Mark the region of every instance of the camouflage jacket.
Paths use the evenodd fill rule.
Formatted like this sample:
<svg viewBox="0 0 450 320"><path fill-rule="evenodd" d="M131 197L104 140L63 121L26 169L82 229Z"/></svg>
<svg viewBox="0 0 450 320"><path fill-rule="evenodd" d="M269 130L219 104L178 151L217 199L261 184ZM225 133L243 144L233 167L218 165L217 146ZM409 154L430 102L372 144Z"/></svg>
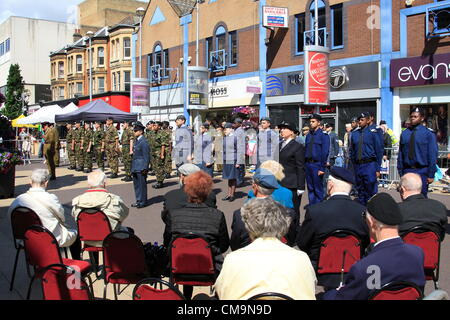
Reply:
<svg viewBox="0 0 450 320"><path fill-rule="evenodd" d="M159 154L161 152L162 146L165 146L166 149L169 148L170 144L170 135L164 130L160 130L156 132L154 136L154 145L152 149L155 154Z"/></svg>
<svg viewBox="0 0 450 320"><path fill-rule="evenodd" d="M79 128L81 129L75 129L74 132L73 136L76 144L82 143L81 142L82 138L84 135L84 128Z"/></svg>
<svg viewBox="0 0 450 320"><path fill-rule="evenodd" d="M73 141L75 137L74 136L75 133L74 130L70 129L67 134L66 137L66 141L67 145L68 145L72 144L72 140Z"/></svg>
<svg viewBox="0 0 450 320"><path fill-rule="evenodd" d="M98 130L93 132L93 146L96 148L101 148L103 140L105 139L105 131L102 130Z"/></svg>
<svg viewBox="0 0 450 320"><path fill-rule="evenodd" d="M155 138L156 134L155 131L151 130L145 133L145 138L147 139L149 146L150 146L152 150L155 144Z"/></svg>
<svg viewBox="0 0 450 320"><path fill-rule="evenodd" d="M116 141L117 138L118 140L118 133L116 128L112 125L106 130L105 135L105 147L108 145L115 145Z"/></svg>
<svg viewBox="0 0 450 320"><path fill-rule="evenodd" d="M131 140L134 140L134 133L132 129L130 128L128 128L124 130L121 137L121 145L124 146L129 146Z"/></svg>
<svg viewBox="0 0 450 320"><path fill-rule="evenodd" d="M83 137L82 136L83 142L83 147L86 148L89 146L89 142L91 142L92 144L93 138L93 131L91 130L84 130Z"/></svg>

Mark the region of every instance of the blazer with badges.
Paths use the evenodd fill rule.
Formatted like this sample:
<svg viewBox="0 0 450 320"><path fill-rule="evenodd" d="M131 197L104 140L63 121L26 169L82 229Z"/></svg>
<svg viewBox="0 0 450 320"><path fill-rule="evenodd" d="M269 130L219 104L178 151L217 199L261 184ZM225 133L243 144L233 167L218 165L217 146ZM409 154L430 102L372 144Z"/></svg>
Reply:
<svg viewBox="0 0 450 320"><path fill-rule="evenodd" d="M135 173L136 172L141 172L144 170L148 170L149 165L150 161L150 148L147 141L144 136L140 136L136 141L133 147L133 152L132 165L131 172Z"/></svg>
<svg viewBox="0 0 450 320"><path fill-rule="evenodd" d="M436 171L436 166L438 150L435 133L429 129L422 125L418 125L418 126L405 129L401 134L398 158L398 165L397 163L398 170L401 176L403 175L403 170L412 167L428 167L428 178L434 178ZM416 131L415 135L414 152L412 159L409 158L410 142L414 130Z"/></svg>
<svg viewBox="0 0 450 320"><path fill-rule="evenodd" d="M346 277L344 286L338 290L331 290L325 293L323 297L326 300L366 300L377 288L369 289L368 283L375 284L375 280L379 279L379 288L388 283L394 281L406 281L414 283L423 289L425 285L425 277L423 265L424 261L424 254L421 248L413 245L405 244L399 236L379 243L368 253L368 255L353 265Z"/></svg>
<svg viewBox="0 0 450 320"><path fill-rule="evenodd" d="M305 145L305 159L311 159L316 162L320 162L321 166L321 171L325 172L326 162L327 164L328 157L330 150L330 137L320 129L316 129L318 130L312 131L306 136ZM311 146L312 141L313 145Z"/></svg>
<svg viewBox="0 0 450 320"><path fill-rule="evenodd" d="M294 140L292 140L282 149L282 142L280 145L279 163L284 167L284 171L285 177L280 184L284 187L290 189L305 190L305 168L304 163L305 159L304 154L304 146L303 146Z"/></svg>
<svg viewBox="0 0 450 320"><path fill-rule="evenodd" d="M353 162L357 162L359 160L373 159L378 165L380 169L383 156L383 143L379 133L377 129L372 127L367 127L363 129L359 128L352 132L351 137L351 152L350 156ZM359 149L359 145L361 136L363 140L362 149L362 158L360 159L358 157Z"/></svg>

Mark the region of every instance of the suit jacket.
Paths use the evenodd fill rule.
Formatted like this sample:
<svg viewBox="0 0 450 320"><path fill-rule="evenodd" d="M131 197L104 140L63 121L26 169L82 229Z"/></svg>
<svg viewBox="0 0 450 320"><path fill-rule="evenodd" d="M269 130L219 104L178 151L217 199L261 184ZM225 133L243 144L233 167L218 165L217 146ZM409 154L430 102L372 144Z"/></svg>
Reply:
<svg viewBox="0 0 450 320"><path fill-rule="evenodd" d="M280 184L284 187L290 189L305 190L305 168L304 164L305 160L304 153L304 146L303 146L294 140L291 140L282 150L282 143L280 143L280 147L279 162L284 167L284 171L285 177Z"/></svg>
<svg viewBox="0 0 450 320"><path fill-rule="evenodd" d="M341 195L336 195L323 202L306 207L305 218L297 236L297 244L300 250L306 252L309 256L316 270L320 252L320 245L325 236L331 232L341 229L352 231L360 237L364 248L368 245L370 240L368 227L362 217L365 207L353 200L349 196ZM328 287L334 287L338 285L340 280L340 274L336 275L323 275L318 277L319 284Z"/></svg>
<svg viewBox="0 0 450 320"><path fill-rule="evenodd" d="M133 152L132 165L131 172L135 173L136 172L140 172L144 170L148 170L149 165L150 161L150 148L146 139L142 136L143 137L139 139L138 138L133 147Z"/></svg>
<svg viewBox="0 0 450 320"><path fill-rule="evenodd" d="M403 218L403 222L399 227L400 234L416 226L425 225L435 232L440 236L441 241L443 241L445 236L445 227L447 224L447 207L439 201L425 198L422 194L418 194L409 197L401 203L399 205Z"/></svg>
<svg viewBox="0 0 450 320"><path fill-rule="evenodd" d="M379 288L388 283L394 281L408 281L414 283L423 289L425 285L425 277L423 265L424 261L424 254L421 248L413 245L405 244L400 237L384 241L376 245L368 255L352 266L345 280L345 285L339 290L331 290L325 293L323 298L326 300L367 300L370 294L374 292L377 288L369 288L368 283L372 284L377 282L377 275L379 275Z"/></svg>

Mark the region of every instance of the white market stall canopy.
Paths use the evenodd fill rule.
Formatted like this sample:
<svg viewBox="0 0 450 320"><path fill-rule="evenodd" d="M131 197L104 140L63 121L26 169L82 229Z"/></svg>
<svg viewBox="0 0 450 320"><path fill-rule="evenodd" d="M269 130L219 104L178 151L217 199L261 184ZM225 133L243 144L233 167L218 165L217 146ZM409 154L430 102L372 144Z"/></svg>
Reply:
<svg viewBox="0 0 450 320"><path fill-rule="evenodd" d="M55 123L55 115L60 114L64 112L66 108L63 109L57 105L51 105L42 108L38 110L29 116L18 120L17 123L20 124L33 124L46 122ZM66 111L67 112L71 112L75 109L70 109L72 110Z"/></svg>

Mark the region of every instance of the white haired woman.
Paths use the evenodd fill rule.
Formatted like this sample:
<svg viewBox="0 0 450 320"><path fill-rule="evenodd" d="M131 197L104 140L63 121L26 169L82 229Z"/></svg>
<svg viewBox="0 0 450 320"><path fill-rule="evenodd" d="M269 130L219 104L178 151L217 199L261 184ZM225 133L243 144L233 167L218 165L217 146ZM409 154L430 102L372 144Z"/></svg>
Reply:
<svg viewBox="0 0 450 320"><path fill-rule="evenodd" d="M223 300L247 299L257 294L268 292L275 292L287 295L297 300L315 300L315 287L316 279L315 272L308 256L303 252L283 244L280 240L287 232L291 223L291 219L282 205L270 198L254 199L247 202L241 210L242 218L249 233L250 237L253 241L248 246L230 253L226 257L221 271L215 285L217 296Z"/></svg>

